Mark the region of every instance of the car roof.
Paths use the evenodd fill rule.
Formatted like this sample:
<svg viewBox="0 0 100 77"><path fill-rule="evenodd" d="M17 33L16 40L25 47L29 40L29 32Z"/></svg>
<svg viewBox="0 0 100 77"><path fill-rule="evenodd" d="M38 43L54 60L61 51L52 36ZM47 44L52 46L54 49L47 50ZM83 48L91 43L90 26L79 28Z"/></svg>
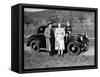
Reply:
<svg viewBox="0 0 100 77"><path fill-rule="evenodd" d="M46 25L41 25L38 29L38 33L44 33L46 27L49 27ZM58 23L53 23L53 28L57 28L58 27ZM66 27L68 26L64 23L61 23L61 27ZM71 26L70 25L70 27L71 27Z"/></svg>

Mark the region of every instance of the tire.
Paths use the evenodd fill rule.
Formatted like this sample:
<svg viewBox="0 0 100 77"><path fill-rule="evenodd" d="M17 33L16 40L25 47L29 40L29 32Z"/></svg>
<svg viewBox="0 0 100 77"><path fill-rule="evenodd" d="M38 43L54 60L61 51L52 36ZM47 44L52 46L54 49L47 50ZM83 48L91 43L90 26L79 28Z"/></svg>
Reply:
<svg viewBox="0 0 100 77"><path fill-rule="evenodd" d="M80 49L77 43L75 42L69 42L67 45L67 50L69 55L78 55L80 53Z"/></svg>
<svg viewBox="0 0 100 77"><path fill-rule="evenodd" d="M33 52L37 52L35 53L39 52L40 49L39 46L38 42L36 40L32 40L30 43L30 47L32 51Z"/></svg>

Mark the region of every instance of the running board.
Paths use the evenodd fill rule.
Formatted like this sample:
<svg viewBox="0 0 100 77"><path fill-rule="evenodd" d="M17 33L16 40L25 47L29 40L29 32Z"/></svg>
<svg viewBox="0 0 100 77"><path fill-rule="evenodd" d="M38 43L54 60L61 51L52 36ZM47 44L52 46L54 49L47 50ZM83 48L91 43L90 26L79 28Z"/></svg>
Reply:
<svg viewBox="0 0 100 77"><path fill-rule="evenodd" d="M48 52L48 49L46 48L40 48L40 50L47 50Z"/></svg>
<svg viewBox="0 0 100 77"><path fill-rule="evenodd" d="M51 52L46 48L40 48L40 50L44 50L44 52Z"/></svg>

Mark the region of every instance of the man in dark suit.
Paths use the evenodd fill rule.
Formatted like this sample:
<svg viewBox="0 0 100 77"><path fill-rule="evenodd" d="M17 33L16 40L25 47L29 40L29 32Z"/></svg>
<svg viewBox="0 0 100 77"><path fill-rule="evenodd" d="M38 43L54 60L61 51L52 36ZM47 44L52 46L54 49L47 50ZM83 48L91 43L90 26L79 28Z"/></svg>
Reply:
<svg viewBox="0 0 100 77"><path fill-rule="evenodd" d="M55 40L53 28L51 28L50 31L50 36L51 36L50 40L51 46L51 50L50 54L52 57L55 53Z"/></svg>

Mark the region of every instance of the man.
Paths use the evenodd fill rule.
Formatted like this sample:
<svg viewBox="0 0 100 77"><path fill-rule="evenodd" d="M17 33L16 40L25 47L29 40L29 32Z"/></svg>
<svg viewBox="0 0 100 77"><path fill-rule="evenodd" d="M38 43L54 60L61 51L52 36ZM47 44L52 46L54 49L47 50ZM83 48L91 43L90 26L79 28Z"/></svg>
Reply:
<svg viewBox="0 0 100 77"><path fill-rule="evenodd" d="M54 37L53 39L54 36L52 27L52 23L49 23L47 28L45 30L44 34L46 38L46 47L50 53L51 57L53 55L54 47Z"/></svg>
<svg viewBox="0 0 100 77"><path fill-rule="evenodd" d="M65 29L66 33L66 37L70 34L72 30L71 27L70 23L68 21L66 24L67 27Z"/></svg>
<svg viewBox="0 0 100 77"><path fill-rule="evenodd" d="M54 51L55 47L55 40L54 31L52 27L50 30L50 34L51 38L50 36L51 49L50 55L53 56L55 53L55 49Z"/></svg>
<svg viewBox="0 0 100 77"><path fill-rule="evenodd" d="M52 26L51 23L49 23L47 28L45 30L44 34L46 38L46 47L50 53L51 50L50 39L51 36L50 35L50 30Z"/></svg>

